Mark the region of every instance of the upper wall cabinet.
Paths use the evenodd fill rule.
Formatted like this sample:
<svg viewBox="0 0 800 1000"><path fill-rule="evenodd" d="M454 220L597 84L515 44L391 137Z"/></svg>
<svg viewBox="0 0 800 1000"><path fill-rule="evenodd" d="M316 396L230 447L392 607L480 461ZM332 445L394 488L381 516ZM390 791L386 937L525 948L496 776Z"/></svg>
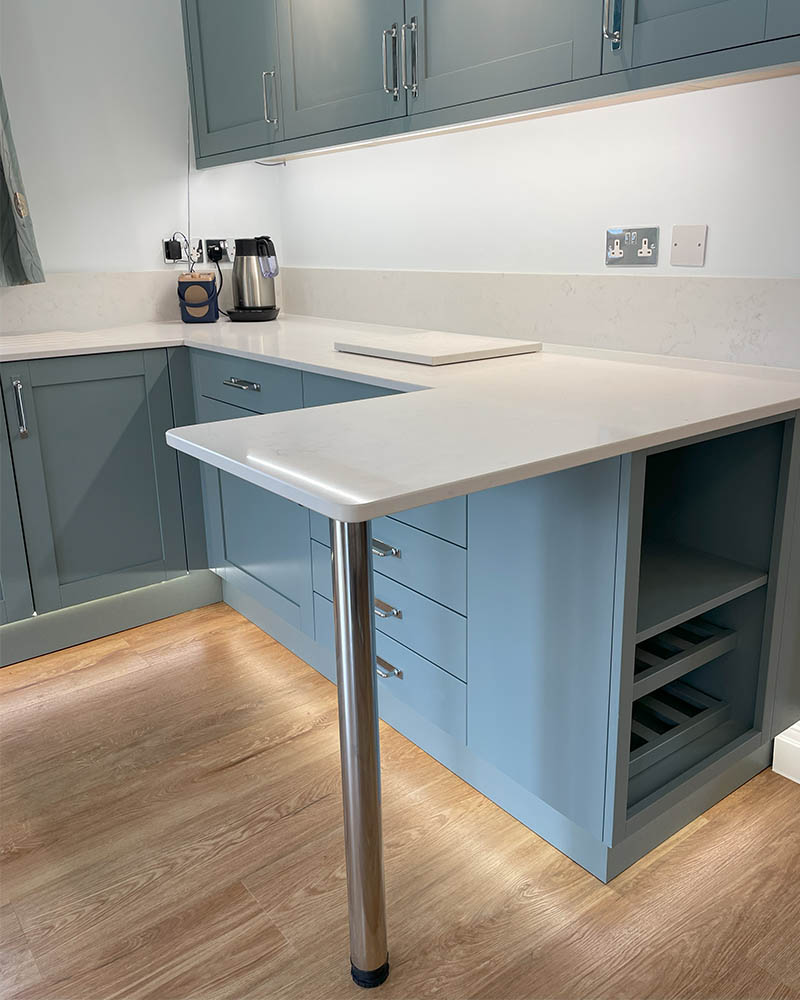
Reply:
<svg viewBox="0 0 800 1000"><path fill-rule="evenodd" d="M401 117L406 114L406 98L398 78L399 34L404 15L404 0L278 0L278 26L283 77L283 112L287 139Z"/></svg>
<svg viewBox="0 0 800 1000"><path fill-rule="evenodd" d="M766 30L766 38L771 39L800 34L800 2L796 0L768 0Z"/></svg>
<svg viewBox="0 0 800 1000"><path fill-rule="evenodd" d="M800 61L800 0L496 0L488 6L483 0L228 0L182 0L198 166L276 156L538 110L548 107L613 97L629 90L661 87L702 78L763 71L764 67Z"/></svg>
<svg viewBox="0 0 800 1000"><path fill-rule="evenodd" d="M197 153L201 156L268 144L283 138L276 23L275 0L237 0L231 3L221 3L217 0L182 0Z"/></svg>
<svg viewBox="0 0 800 1000"><path fill-rule="evenodd" d="M496 0L489 9L483 0L406 0L406 15L401 38L401 82L409 94L409 112L419 113L524 91L600 73L601 6L594 0L531 0L525 4L515 0Z"/></svg>
<svg viewBox="0 0 800 1000"><path fill-rule="evenodd" d="M653 64L754 43L764 40L767 0L605 0L605 12L610 33L621 27L621 38L619 44L612 40L607 42L603 57L603 71L607 72Z"/></svg>

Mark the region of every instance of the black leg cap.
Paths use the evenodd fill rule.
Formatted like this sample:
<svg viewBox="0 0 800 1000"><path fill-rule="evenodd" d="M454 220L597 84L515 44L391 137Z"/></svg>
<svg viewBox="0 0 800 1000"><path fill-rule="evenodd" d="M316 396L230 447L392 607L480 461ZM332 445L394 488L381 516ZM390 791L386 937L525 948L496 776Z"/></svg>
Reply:
<svg viewBox="0 0 800 1000"><path fill-rule="evenodd" d="M359 970L351 961L351 973L354 983L360 987L365 988L374 988L380 986L388 978L390 967L387 955L387 961L380 967L374 970L369 971Z"/></svg>

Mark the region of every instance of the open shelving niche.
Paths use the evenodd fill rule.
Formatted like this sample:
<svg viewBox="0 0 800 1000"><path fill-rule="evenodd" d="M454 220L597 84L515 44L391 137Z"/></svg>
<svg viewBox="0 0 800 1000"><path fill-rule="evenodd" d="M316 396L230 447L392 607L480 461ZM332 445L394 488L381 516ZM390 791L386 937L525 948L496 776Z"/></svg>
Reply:
<svg viewBox="0 0 800 1000"><path fill-rule="evenodd" d="M630 820L723 754L758 734L762 721L756 717L763 664L762 649L783 455L784 423L779 422L647 456L646 466L628 769L627 814Z"/></svg>

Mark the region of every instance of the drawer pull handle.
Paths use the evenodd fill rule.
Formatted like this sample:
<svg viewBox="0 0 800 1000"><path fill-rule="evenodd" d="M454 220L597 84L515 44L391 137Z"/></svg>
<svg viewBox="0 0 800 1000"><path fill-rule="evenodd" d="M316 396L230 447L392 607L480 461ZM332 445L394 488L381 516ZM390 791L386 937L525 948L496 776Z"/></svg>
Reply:
<svg viewBox="0 0 800 1000"><path fill-rule="evenodd" d="M400 549L387 544L377 539L372 539L372 554L378 557L388 557L388 556L400 558L401 554L401 550Z"/></svg>
<svg viewBox="0 0 800 1000"><path fill-rule="evenodd" d="M395 618L402 619L402 611L375 597L374 602L374 612L376 616L382 619Z"/></svg>
<svg viewBox="0 0 800 1000"><path fill-rule="evenodd" d="M611 42L611 49L616 52L621 48L622 8L622 0L605 0L604 5L603 30L603 37Z"/></svg>
<svg viewBox="0 0 800 1000"><path fill-rule="evenodd" d="M376 672L380 678L386 678L395 677L399 680L403 680L403 672L389 663L383 658L376 656Z"/></svg>
<svg viewBox="0 0 800 1000"><path fill-rule="evenodd" d="M227 386L243 390L249 390L259 392L261 391L261 384L257 382L247 380L234 377L223 379L223 384Z"/></svg>
<svg viewBox="0 0 800 1000"><path fill-rule="evenodd" d="M18 378L13 378L12 385L14 390L18 421L18 427L19 437L24 439L29 436L22 393L23 387L22 381Z"/></svg>

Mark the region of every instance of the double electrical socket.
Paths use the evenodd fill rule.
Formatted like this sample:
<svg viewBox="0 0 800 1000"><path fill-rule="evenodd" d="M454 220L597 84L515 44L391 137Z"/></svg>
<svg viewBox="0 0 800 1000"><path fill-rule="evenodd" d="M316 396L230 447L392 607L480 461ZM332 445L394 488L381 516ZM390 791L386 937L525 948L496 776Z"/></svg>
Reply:
<svg viewBox="0 0 800 1000"><path fill-rule="evenodd" d="M655 266L658 261L659 239L659 227L654 227L608 229L606 237L606 266ZM689 266L700 267L704 266L708 226L704 225L682 225L673 227L670 264L674 266Z"/></svg>
<svg viewBox="0 0 800 1000"><path fill-rule="evenodd" d="M162 249L165 263L181 264L185 265L190 263L187 247L188 243L191 263L198 264L207 261L211 263L220 262L230 262L233 256L228 247L228 241L224 239L186 240L182 233L178 232L162 241Z"/></svg>

